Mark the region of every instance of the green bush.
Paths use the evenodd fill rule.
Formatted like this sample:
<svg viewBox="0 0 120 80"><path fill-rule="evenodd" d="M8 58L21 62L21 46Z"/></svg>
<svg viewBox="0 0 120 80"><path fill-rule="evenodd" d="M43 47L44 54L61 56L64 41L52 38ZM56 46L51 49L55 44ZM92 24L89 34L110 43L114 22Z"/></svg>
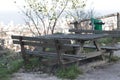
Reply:
<svg viewBox="0 0 120 80"><path fill-rule="evenodd" d="M99 43L102 43L100 45L103 45L103 46L112 43L113 39L112 38L102 38L102 39L98 40ZM105 44L103 45L103 44Z"/></svg>
<svg viewBox="0 0 120 80"><path fill-rule="evenodd" d="M7 64L1 65L0 68L0 79L3 80L9 80L10 75L15 72L19 70L21 67L23 62L21 61L23 60L15 60L17 61L13 61ZM4 64L2 63L0 63L0 64Z"/></svg>
<svg viewBox="0 0 120 80"><path fill-rule="evenodd" d="M22 59L21 58L17 58L19 57L15 55L17 54L12 53L9 49L6 53L0 56L0 80L9 80L12 73L16 72L17 71L22 67L23 63Z"/></svg>
<svg viewBox="0 0 120 80"><path fill-rule="evenodd" d="M9 65L8 72L11 73L17 72L23 65L23 61L21 60L15 60L17 61L12 61Z"/></svg>
<svg viewBox="0 0 120 80"><path fill-rule="evenodd" d="M29 59L30 62L27 64L23 66L25 66L25 70L34 71L32 70L38 68L42 65L39 63L41 61L37 58L35 57Z"/></svg>
<svg viewBox="0 0 120 80"><path fill-rule="evenodd" d="M66 68L62 68L58 69L56 75L58 76L56 77L62 78L71 79L75 79L78 75L84 73L77 67L79 66L73 65Z"/></svg>
<svg viewBox="0 0 120 80"><path fill-rule="evenodd" d="M116 56L112 56L110 60L112 62L116 62L120 60L120 57Z"/></svg>

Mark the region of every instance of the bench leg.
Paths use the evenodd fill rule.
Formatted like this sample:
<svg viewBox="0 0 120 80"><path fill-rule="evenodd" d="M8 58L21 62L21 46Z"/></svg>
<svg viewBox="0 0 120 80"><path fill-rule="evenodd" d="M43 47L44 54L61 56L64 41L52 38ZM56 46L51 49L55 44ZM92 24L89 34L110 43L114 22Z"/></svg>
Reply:
<svg viewBox="0 0 120 80"><path fill-rule="evenodd" d="M109 58L109 62L111 62L111 59L113 55L113 51L110 51Z"/></svg>
<svg viewBox="0 0 120 80"><path fill-rule="evenodd" d="M82 52L83 53L84 53L83 46L85 41L81 40L80 42L78 39L77 44L81 45L79 46L81 47L77 47L76 50L76 54L80 56Z"/></svg>

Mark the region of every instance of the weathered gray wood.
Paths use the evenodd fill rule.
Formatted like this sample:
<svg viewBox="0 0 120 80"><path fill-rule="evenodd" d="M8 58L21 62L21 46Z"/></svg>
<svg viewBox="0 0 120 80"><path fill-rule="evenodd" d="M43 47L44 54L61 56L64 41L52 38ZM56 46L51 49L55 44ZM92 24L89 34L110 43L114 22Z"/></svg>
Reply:
<svg viewBox="0 0 120 80"><path fill-rule="evenodd" d="M86 59L93 58L99 56L100 56L104 53L100 51L96 51L98 52L91 52L84 55L86 55Z"/></svg>
<svg viewBox="0 0 120 80"><path fill-rule="evenodd" d="M102 19L110 17L116 16L120 13L113 13L115 14L111 14L99 17L96 17L96 19ZM92 20L89 18L87 19L85 19L78 21L71 22L71 24L76 24L76 25L82 22L88 21ZM75 28L76 28L76 27L75 26Z"/></svg>
<svg viewBox="0 0 120 80"><path fill-rule="evenodd" d="M55 58L57 55L56 53L50 53L46 52L34 51L26 51L26 53L31 55L42 56L46 57L46 56ZM80 56L68 54L62 54L60 55L64 58L73 59L77 59L81 58L82 59L87 57L83 56Z"/></svg>
<svg viewBox="0 0 120 80"><path fill-rule="evenodd" d="M63 63L66 64L76 63L77 61L78 64L82 61L86 60L97 57L101 56L103 53L100 51L96 51L98 52L92 52L84 54L84 57L86 58L80 58L67 62Z"/></svg>
<svg viewBox="0 0 120 80"><path fill-rule="evenodd" d="M117 29L120 30L120 14L118 12L117 15Z"/></svg>
<svg viewBox="0 0 120 80"><path fill-rule="evenodd" d="M114 46L100 46L100 48L104 50L109 50L107 51L112 50L120 50L120 47L115 46L117 47ZM85 45L84 48L87 48L96 49L96 47L92 45Z"/></svg>
<svg viewBox="0 0 120 80"><path fill-rule="evenodd" d="M49 47L55 47L55 44L53 43L46 43L42 42L44 43L38 42L33 42L27 41L29 42L25 41L23 41L22 42L24 45L35 46ZM20 44L20 41L13 40L13 43L16 44Z"/></svg>
<svg viewBox="0 0 120 80"><path fill-rule="evenodd" d="M80 47L80 45L78 44L64 44L65 47Z"/></svg>
<svg viewBox="0 0 120 80"><path fill-rule="evenodd" d="M19 40L21 48L22 57L24 61L24 64L28 64L29 60L27 56L26 55L25 48L24 47L24 43L22 41L22 37L20 37Z"/></svg>
<svg viewBox="0 0 120 80"><path fill-rule="evenodd" d="M29 53L31 55L41 56L45 57L49 56L50 57L56 57L57 59L58 64L62 65L63 64L62 60L63 58L70 59L82 58L84 57L79 57L74 55L62 54L63 53L68 50L73 50L77 47L78 47L80 46L71 44L70 40L62 39L58 40L60 39L45 37L42 36L38 37L32 37L18 36L12 36L13 42L15 44L20 44L21 46L21 50L22 54L25 54L23 57L27 56L25 55ZM55 49L55 53L51 53L50 51L46 51L42 52L44 51L37 52L33 51L34 52L25 51L24 45L25 47L25 45L32 46L39 46L45 48L53 48ZM64 45L65 44L67 45Z"/></svg>
<svg viewBox="0 0 120 80"><path fill-rule="evenodd" d="M115 33L115 34L120 32L119 30L105 31L107 30L87 30L75 29L70 29L69 32L80 32L85 33L83 32L88 33L97 33L95 32L102 33L110 33L108 34L112 33L111 34Z"/></svg>
<svg viewBox="0 0 120 80"><path fill-rule="evenodd" d="M100 48L104 50L106 50L107 53L109 53L109 61L111 61L111 57L113 56L114 51L120 50L120 47L114 46L101 46ZM96 49L96 47L91 45L85 45L84 48L87 48Z"/></svg>
<svg viewBox="0 0 120 80"><path fill-rule="evenodd" d="M108 34L107 38L108 37L117 37L115 38L120 37L120 31L118 30L107 31L103 30L86 30L74 29L70 29L69 32L75 32L77 34Z"/></svg>
<svg viewBox="0 0 120 80"><path fill-rule="evenodd" d="M33 37L22 36L12 35L11 38L14 39L20 39L21 36L22 38L22 40L30 40L33 41L31 40L35 41L39 41L43 38Z"/></svg>
<svg viewBox="0 0 120 80"><path fill-rule="evenodd" d="M23 39L22 42L24 45L37 46L48 47L55 48L55 44L54 40L47 39L43 39L43 41L31 41L30 39L30 42L28 38L26 38L25 42ZM74 50L74 48L78 47L81 45L72 44L71 45L70 40L60 40L62 39L58 40L58 41L57 45L60 46L61 50L65 51L70 50ZM20 44L20 41L17 40L13 40L13 43L16 44ZM33 38L32 38L33 40L35 39ZM19 38L18 37L18 39L19 39ZM28 39L28 40L27 41L27 39Z"/></svg>
<svg viewBox="0 0 120 80"><path fill-rule="evenodd" d="M25 49L24 48L25 45L40 46L44 48L48 47L52 48L50 47L55 47L55 55L52 55L54 54L48 51L46 52L45 50L41 51L37 54L34 52L33 51L32 55L44 56L48 57L46 56L49 56L53 58L55 56L57 60L56 61L57 63L61 65L64 64L64 58L69 59L68 61L71 60L70 62L72 62L72 58L73 59L76 61L82 60L80 59L86 56L82 55L84 56L78 55L74 55L62 54L66 52L69 48L69 50L72 49L70 50L74 49L73 50L77 49L76 53L80 48L80 47L84 47L83 46L84 41L94 40L105 37L107 35L101 34L91 34L93 35L89 34L85 35L81 34L83 35L77 34L66 34L68 35L64 34L60 35L56 34L58 35L50 35L37 37L33 37L17 36L12 36L12 37L14 44L21 44L19 45L23 46L23 49L24 51L21 53L25 52L23 53L26 53ZM80 45L72 44L71 45L70 40L76 40L80 42L82 44ZM98 56L100 55L96 53L97 54L92 57ZM20 50L22 51L22 49Z"/></svg>
<svg viewBox="0 0 120 80"><path fill-rule="evenodd" d="M82 40L86 41L91 40L102 38L107 36L107 34L91 34L93 35L89 34L69 34L65 35L67 34L61 35L57 34L59 35L48 35L44 37L50 39L56 39L54 40L58 39L61 40L59 39L63 40L62 39L75 40Z"/></svg>

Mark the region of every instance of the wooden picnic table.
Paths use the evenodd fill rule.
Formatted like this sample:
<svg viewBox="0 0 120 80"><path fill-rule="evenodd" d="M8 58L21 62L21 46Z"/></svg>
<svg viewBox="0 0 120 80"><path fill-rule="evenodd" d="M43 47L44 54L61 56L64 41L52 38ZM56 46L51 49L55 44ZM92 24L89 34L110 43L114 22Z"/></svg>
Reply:
<svg viewBox="0 0 120 80"><path fill-rule="evenodd" d="M43 38L47 38L50 39L48 38L56 40L62 39L66 39L75 40L78 42L76 43L80 45L80 46L78 50L76 52L77 55L79 55L83 52L83 48L85 41L89 41L93 42L93 43L96 47L99 52L101 50L97 42L97 39L99 39L107 36L107 34L55 34L51 35L42 36Z"/></svg>
<svg viewBox="0 0 120 80"><path fill-rule="evenodd" d="M85 30L77 29L73 28L75 29L69 29L69 32L74 32L76 34L107 34L109 35L105 38L112 39L112 42L109 42L109 44L102 46L100 46L101 49L106 51L106 53L109 53L109 59L110 61L113 54L115 52L113 51L120 50L120 47L115 45L119 43L118 42L120 37L120 30ZM87 48L96 49L96 47L92 45L85 45L84 48Z"/></svg>
<svg viewBox="0 0 120 80"><path fill-rule="evenodd" d="M43 58L46 57L50 57L58 60L55 62L60 65L62 65L77 62L77 63L82 60L93 58L99 56L101 56L102 52L99 50L101 50L98 44L97 43L97 39L103 38L104 37L108 35L105 34L51 34L53 35L48 35L36 37L19 36L12 36L13 42L15 44L20 44L21 48L21 50L22 56L26 64L27 63L29 62L29 57L27 57L27 55L42 56ZM90 41L94 43L94 44L98 50L98 51L91 54L91 53L87 55L84 55L82 54L83 50L83 45L84 45L86 41ZM28 46L37 46L42 48L42 50L38 51L27 51L25 48L26 44ZM55 52L53 52L45 51L44 48L54 48L55 50ZM72 45L71 43L67 43L65 42L66 40L71 41L71 40L75 40L75 42L78 42ZM69 51L69 50L73 49L73 54L69 54L65 53L65 51ZM74 53L76 54L78 55L74 55ZM61 42L62 40L63 44Z"/></svg>

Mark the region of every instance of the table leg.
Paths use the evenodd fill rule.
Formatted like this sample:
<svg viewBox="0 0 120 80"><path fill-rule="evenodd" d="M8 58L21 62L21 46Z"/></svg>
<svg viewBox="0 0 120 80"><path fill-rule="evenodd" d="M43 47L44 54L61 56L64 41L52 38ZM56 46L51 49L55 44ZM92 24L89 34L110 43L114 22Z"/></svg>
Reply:
<svg viewBox="0 0 120 80"><path fill-rule="evenodd" d="M95 39L93 42L96 47L96 48L99 52L101 49Z"/></svg>
<svg viewBox="0 0 120 80"><path fill-rule="evenodd" d="M81 46L77 49L76 54L79 55L80 55L84 52L83 47L85 41L77 41L77 45L78 44Z"/></svg>

